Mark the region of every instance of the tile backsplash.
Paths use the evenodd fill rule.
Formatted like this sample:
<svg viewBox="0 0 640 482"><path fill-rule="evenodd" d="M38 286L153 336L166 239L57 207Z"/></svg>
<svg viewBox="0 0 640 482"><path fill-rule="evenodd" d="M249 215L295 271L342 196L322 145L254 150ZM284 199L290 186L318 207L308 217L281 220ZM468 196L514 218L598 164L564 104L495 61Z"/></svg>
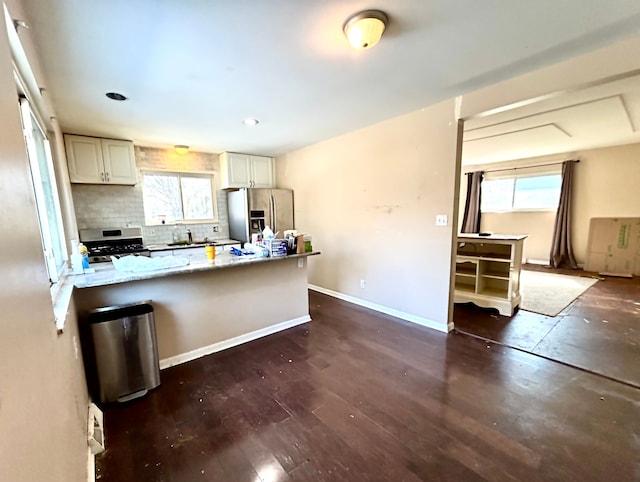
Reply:
<svg viewBox="0 0 640 482"><path fill-rule="evenodd" d="M140 183L134 186L71 184L78 229L113 227L142 226L145 244L157 244L171 242L174 231L178 228L182 237L186 240L186 230L190 229L195 240L210 239L228 239L228 225L226 192L216 188L218 223L207 223L145 226L142 187ZM219 174L218 155L208 153L190 152L185 155L178 155L172 150L135 146L135 157L139 175L142 169L164 169L176 171L214 171ZM218 226L218 232L213 231L213 226ZM216 175L216 183L221 182Z"/></svg>

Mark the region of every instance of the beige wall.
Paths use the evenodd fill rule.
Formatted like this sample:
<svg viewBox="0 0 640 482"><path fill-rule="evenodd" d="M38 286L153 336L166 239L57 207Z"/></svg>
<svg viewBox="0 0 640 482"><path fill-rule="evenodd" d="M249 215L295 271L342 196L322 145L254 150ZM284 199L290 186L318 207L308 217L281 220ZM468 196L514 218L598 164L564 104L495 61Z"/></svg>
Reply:
<svg viewBox="0 0 640 482"><path fill-rule="evenodd" d="M312 234L314 248L323 252L322 256L310 262L309 281L315 285L413 315L428 321L446 331L448 316L449 280L452 226L435 227L435 214L446 214L452 220L456 179L455 164L457 129L454 113L454 104L452 100L344 135L288 154L277 159L277 185L294 189L296 226L299 231ZM361 279L366 280L366 288L360 288Z"/></svg>
<svg viewBox="0 0 640 482"><path fill-rule="evenodd" d="M529 237L525 239L523 247L523 262L543 262L548 265L556 211L538 211L536 212L506 213L483 213L481 219L481 231L490 232L498 234L525 234Z"/></svg>
<svg viewBox="0 0 640 482"><path fill-rule="evenodd" d="M579 159L580 163L576 165L574 184L572 233L574 253L579 264L583 265L586 260L590 219L594 217L636 217L640 215L640 203L637 192L640 181L640 143L602 148L508 162L491 165L487 164L468 167L464 170L475 170L530 166L568 159ZM510 234L528 234L524 247L524 259L542 260L549 261L555 218L555 211L542 211L540 212L483 213L481 220L481 230L495 233ZM462 219L466 189L466 180L463 175L461 181L460 202L461 208L459 214Z"/></svg>
<svg viewBox="0 0 640 482"><path fill-rule="evenodd" d="M74 294L79 312L84 320L90 310L97 307L151 300L154 307L159 356L161 360L177 356L281 323L304 318L306 322L309 316L307 286L307 263L310 258L296 258L269 261L214 270L132 282L95 288L77 289ZM305 260L302 269L298 265L298 260ZM312 256L312 263L322 256Z"/></svg>
<svg viewBox="0 0 640 482"><path fill-rule="evenodd" d="M0 224L3 230L3 237L0 264L3 276L0 304L2 316L2 333L0 337L0 478L4 481L46 481L73 482L86 480L87 454L86 429L88 400L85 385L81 358L76 358L74 344L78 338L74 318L68 319L66 332L58 336L55 326L48 280L41 247L33 192L18 111L16 90L12 74L11 60L3 13L0 25L0 155L1 162L0 189L3 198L0 204ZM17 2L7 2L13 15L23 19Z"/></svg>
<svg viewBox="0 0 640 482"><path fill-rule="evenodd" d="M572 232L574 239L573 246L578 263L584 263L586 259L589 227L589 222L592 217L640 217L640 196L638 192L640 184L640 143L610 148L585 151L576 155L581 161L575 168L574 219Z"/></svg>
<svg viewBox="0 0 640 482"><path fill-rule="evenodd" d="M433 326L443 329L448 319L451 243L458 224L441 229L434 226L435 214L448 214L451 222L458 212L459 178L456 169L456 121L549 95L558 95L563 89L578 88L586 84L636 69L640 50L640 36L464 95L457 98L283 155L276 160L278 186L295 189L296 221L299 230L313 234L314 248L324 251L321 259L310 267L310 283L433 322ZM360 279L366 279L367 288L359 288Z"/></svg>

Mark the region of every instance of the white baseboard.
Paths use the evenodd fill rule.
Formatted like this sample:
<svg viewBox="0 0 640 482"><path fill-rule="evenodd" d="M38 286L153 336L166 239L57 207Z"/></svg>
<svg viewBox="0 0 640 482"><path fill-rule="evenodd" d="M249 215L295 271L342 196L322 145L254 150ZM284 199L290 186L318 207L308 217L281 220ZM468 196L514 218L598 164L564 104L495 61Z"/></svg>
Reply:
<svg viewBox="0 0 640 482"><path fill-rule="evenodd" d="M159 362L160 370L183 363L245 343L307 322L311 321L310 315L306 315L290 320L226 340L219 342L194 350L185 353L160 360Z"/></svg>
<svg viewBox="0 0 640 482"><path fill-rule="evenodd" d="M545 260L533 259L527 258L526 261L527 264L540 265L544 266L548 266L550 265L550 261L549 260ZM578 268L580 269L584 269L584 264L582 263L577 263Z"/></svg>
<svg viewBox="0 0 640 482"><path fill-rule="evenodd" d="M434 321L391 308L338 292L315 285L309 284L307 288L336 298L361 306L411 322L423 326L446 333L454 329L452 322L448 324L446 329L440 324Z"/></svg>
<svg viewBox="0 0 640 482"><path fill-rule="evenodd" d="M549 264L549 260L534 259L528 258L527 257L526 263L530 264L548 266Z"/></svg>

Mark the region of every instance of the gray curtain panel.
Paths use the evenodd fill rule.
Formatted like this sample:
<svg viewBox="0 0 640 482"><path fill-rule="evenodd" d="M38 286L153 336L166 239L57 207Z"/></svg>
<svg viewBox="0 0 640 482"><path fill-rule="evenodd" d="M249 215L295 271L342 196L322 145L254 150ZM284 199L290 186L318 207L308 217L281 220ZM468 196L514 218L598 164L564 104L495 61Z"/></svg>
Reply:
<svg viewBox="0 0 640 482"><path fill-rule="evenodd" d="M481 184L483 177L483 171L467 172L467 190L464 214L461 229L461 233L479 233L480 229L481 213L480 209L481 195Z"/></svg>
<svg viewBox="0 0 640 482"><path fill-rule="evenodd" d="M560 199L555 222L552 246L550 254L550 262L551 266L556 268L563 267L574 269L578 268L573 252L571 241L571 204L574 169L576 163L575 159L563 162L562 169L562 181Z"/></svg>

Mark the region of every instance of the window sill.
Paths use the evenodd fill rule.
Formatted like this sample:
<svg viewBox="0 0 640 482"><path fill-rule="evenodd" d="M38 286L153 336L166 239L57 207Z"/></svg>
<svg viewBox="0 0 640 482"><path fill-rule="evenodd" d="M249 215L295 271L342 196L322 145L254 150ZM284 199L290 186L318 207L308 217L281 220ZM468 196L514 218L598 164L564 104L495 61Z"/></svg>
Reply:
<svg viewBox="0 0 640 482"><path fill-rule="evenodd" d="M203 224L218 224L220 220L216 219L196 220L186 220L174 222L157 223L149 222L145 222L144 227L172 226L177 226L179 227L184 225Z"/></svg>
<svg viewBox="0 0 640 482"><path fill-rule="evenodd" d="M524 213L547 212L553 212L557 211L557 208L531 208L529 209L521 209L499 210L487 210L481 211L481 214L493 214L514 213Z"/></svg>
<svg viewBox="0 0 640 482"><path fill-rule="evenodd" d="M63 331L69 311L74 286L68 274L70 274L66 271L62 274L60 280L51 289L52 302L55 320L56 328L60 335Z"/></svg>

